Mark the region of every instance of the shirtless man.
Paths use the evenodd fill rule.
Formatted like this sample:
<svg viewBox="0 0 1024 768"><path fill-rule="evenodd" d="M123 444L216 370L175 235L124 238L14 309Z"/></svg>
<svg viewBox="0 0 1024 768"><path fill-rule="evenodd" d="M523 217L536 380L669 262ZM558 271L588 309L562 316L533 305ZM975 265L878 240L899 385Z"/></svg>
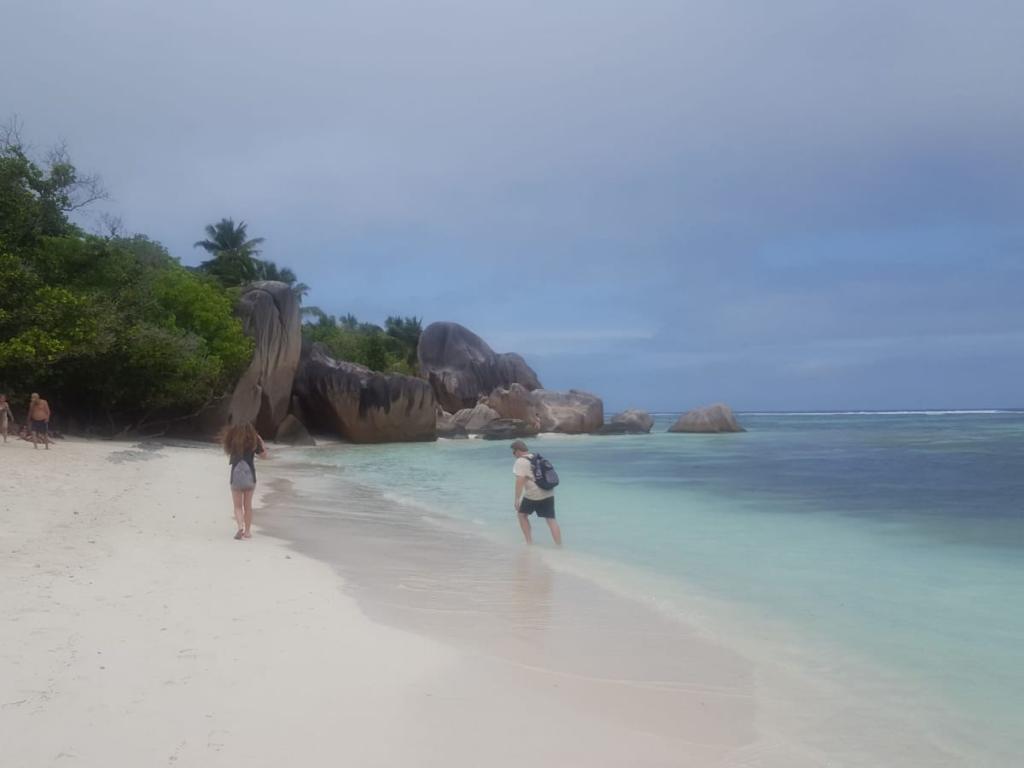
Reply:
<svg viewBox="0 0 1024 768"><path fill-rule="evenodd" d="M46 450L48 450L50 442L48 435L48 425L51 414L50 408L47 401L39 397L38 393L32 393L29 408L29 420L31 432L31 438L35 449L38 449L38 441L40 434L44 443Z"/></svg>

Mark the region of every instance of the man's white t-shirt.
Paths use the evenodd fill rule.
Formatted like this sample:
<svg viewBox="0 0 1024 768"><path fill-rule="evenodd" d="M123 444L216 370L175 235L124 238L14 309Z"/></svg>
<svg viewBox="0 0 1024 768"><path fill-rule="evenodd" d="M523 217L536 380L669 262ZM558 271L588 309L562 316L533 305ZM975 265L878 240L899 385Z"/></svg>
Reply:
<svg viewBox="0 0 1024 768"><path fill-rule="evenodd" d="M526 481L523 494L525 498L536 501L552 497L554 496L554 490L545 490L538 487L534 481L532 468L530 460L534 455L531 453L524 456L516 458L513 467L513 474L518 477L525 477Z"/></svg>

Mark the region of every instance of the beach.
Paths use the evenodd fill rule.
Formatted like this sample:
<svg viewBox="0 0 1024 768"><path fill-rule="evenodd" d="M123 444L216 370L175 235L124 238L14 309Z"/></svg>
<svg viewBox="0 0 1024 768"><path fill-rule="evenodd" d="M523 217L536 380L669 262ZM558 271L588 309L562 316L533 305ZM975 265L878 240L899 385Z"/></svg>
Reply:
<svg viewBox="0 0 1024 768"><path fill-rule="evenodd" d="M336 570L262 531L276 516L264 493L257 501L254 539L234 542L224 456L213 446L180 447L67 439L45 452L15 440L0 448L2 504L0 630L0 750L6 765L178 766L381 765L754 765L741 757L756 744L750 670L730 653L695 637L671 654L687 661L674 681L610 680L573 669L565 673L472 650L471 646L373 621L346 589ZM582 644L569 653L584 660L600 638L559 635ZM259 465L264 490L274 481L274 458Z"/></svg>
<svg viewBox="0 0 1024 768"><path fill-rule="evenodd" d="M664 432L676 415L661 414L650 435L608 437L544 434L529 444L554 461L564 479L555 495L567 547L556 550L542 525L528 550L511 515L508 444L485 440L443 440L436 443L369 446L338 444L288 452L274 467L266 530L333 568L371 620L429 637L470 657L594 687L571 707L584 712L591 701L621 703L638 690L673 692L646 712L642 703L622 706L616 723L673 721L673 734L689 744L740 744L708 764L769 766L1005 766L1024 750L1014 714L1024 686L1020 615L1010 609L1024 589L1019 467L1024 414L1011 411L906 413L744 414L750 432L736 436L680 436Z"/></svg>
<svg viewBox="0 0 1024 768"><path fill-rule="evenodd" d="M1 447L0 754L15 766L259 766L341 764L376 766L681 766L735 768L1005 766L1021 751L1013 707L1020 689L1020 617L1007 609L1022 586L1014 465L1024 414L994 414L748 416L757 429L736 440L655 434L628 438L541 436L533 441L562 471L558 510L568 546L558 551L535 523L536 546L524 547L511 512L511 464L506 445L467 439L420 445L277 447L260 463L253 539L235 542L224 453L210 444L61 440L48 452L15 440Z"/></svg>

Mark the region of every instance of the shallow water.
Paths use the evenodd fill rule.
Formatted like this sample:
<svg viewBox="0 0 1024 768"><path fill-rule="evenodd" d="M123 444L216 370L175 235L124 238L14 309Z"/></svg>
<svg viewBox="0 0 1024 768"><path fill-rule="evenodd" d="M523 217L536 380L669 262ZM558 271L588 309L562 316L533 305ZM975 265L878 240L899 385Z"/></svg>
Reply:
<svg viewBox="0 0 1024 768"><path fill-rule="evenodd" d="M826 690L842 728L828 729L810 720L800 732L813 728L823 752L843 755L842 765L860 765L886 757L890 765L938 764L931 752L892 754L879 727L909 729L951 758L949 764L1009 765L1024 752L1019 730L1024 688L1024 413L948 413L748 415L741 417L749 433L715 436L665 434L670 417L660 417L652 435L603 437L542 436L531 445L553 461L562 478L556 503L568 550L542 552L547 564L680 619L761 665L765 686L797 674ZM321 500L361 489L375 500L363 507L371 519L382 506L416 532L429 522L465 521L458 534L508 558L521 546L512 508L511 456L507 444L470 440L408 445L326 447L303 454L321 467ZM535 539L546 544L547 532L535 527ZM868 731L859 738L848 720Z"/></svg>

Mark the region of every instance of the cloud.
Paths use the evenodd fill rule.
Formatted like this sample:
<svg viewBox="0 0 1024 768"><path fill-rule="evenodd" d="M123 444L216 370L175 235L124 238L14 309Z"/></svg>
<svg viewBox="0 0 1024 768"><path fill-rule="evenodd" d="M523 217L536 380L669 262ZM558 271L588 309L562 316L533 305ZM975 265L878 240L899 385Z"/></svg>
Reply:
<svg viewBox="0 0 1024 768"><path fill-rule="evenodd" d="M498 347L535 355L552 372L547 378L618 395L632 391L638 378L622 374L623 366L660 377L644 381L651 399L668 398L671 387L709 393L726 390L752 407L847 397L827 370L856 370L887 380L892 399L948 382L948 397L1013 397L1015 342L991 343L983 359L967 344L919 340L976 334L987 339L1021 328L1020 298L1024 258L1024 7L995 0L933 2L570 0L558 3L189 0L170 5L111 0L18 4L7 9L0 33L0 109L18 113L41 146L65 137L81 166L101 172L114 195L113 214L165 243L189 264L204 223L232 215L266 238L266 256L295 269L312 286L311 303L375 320L397 313L464 322ZM947 373L968 363L994 390ZM880 408L905 404L889 398L884 388L861 388ZM945 375L903 361L942 355ZM851 346L850 340L896 338L881 351Z"/></svg>

